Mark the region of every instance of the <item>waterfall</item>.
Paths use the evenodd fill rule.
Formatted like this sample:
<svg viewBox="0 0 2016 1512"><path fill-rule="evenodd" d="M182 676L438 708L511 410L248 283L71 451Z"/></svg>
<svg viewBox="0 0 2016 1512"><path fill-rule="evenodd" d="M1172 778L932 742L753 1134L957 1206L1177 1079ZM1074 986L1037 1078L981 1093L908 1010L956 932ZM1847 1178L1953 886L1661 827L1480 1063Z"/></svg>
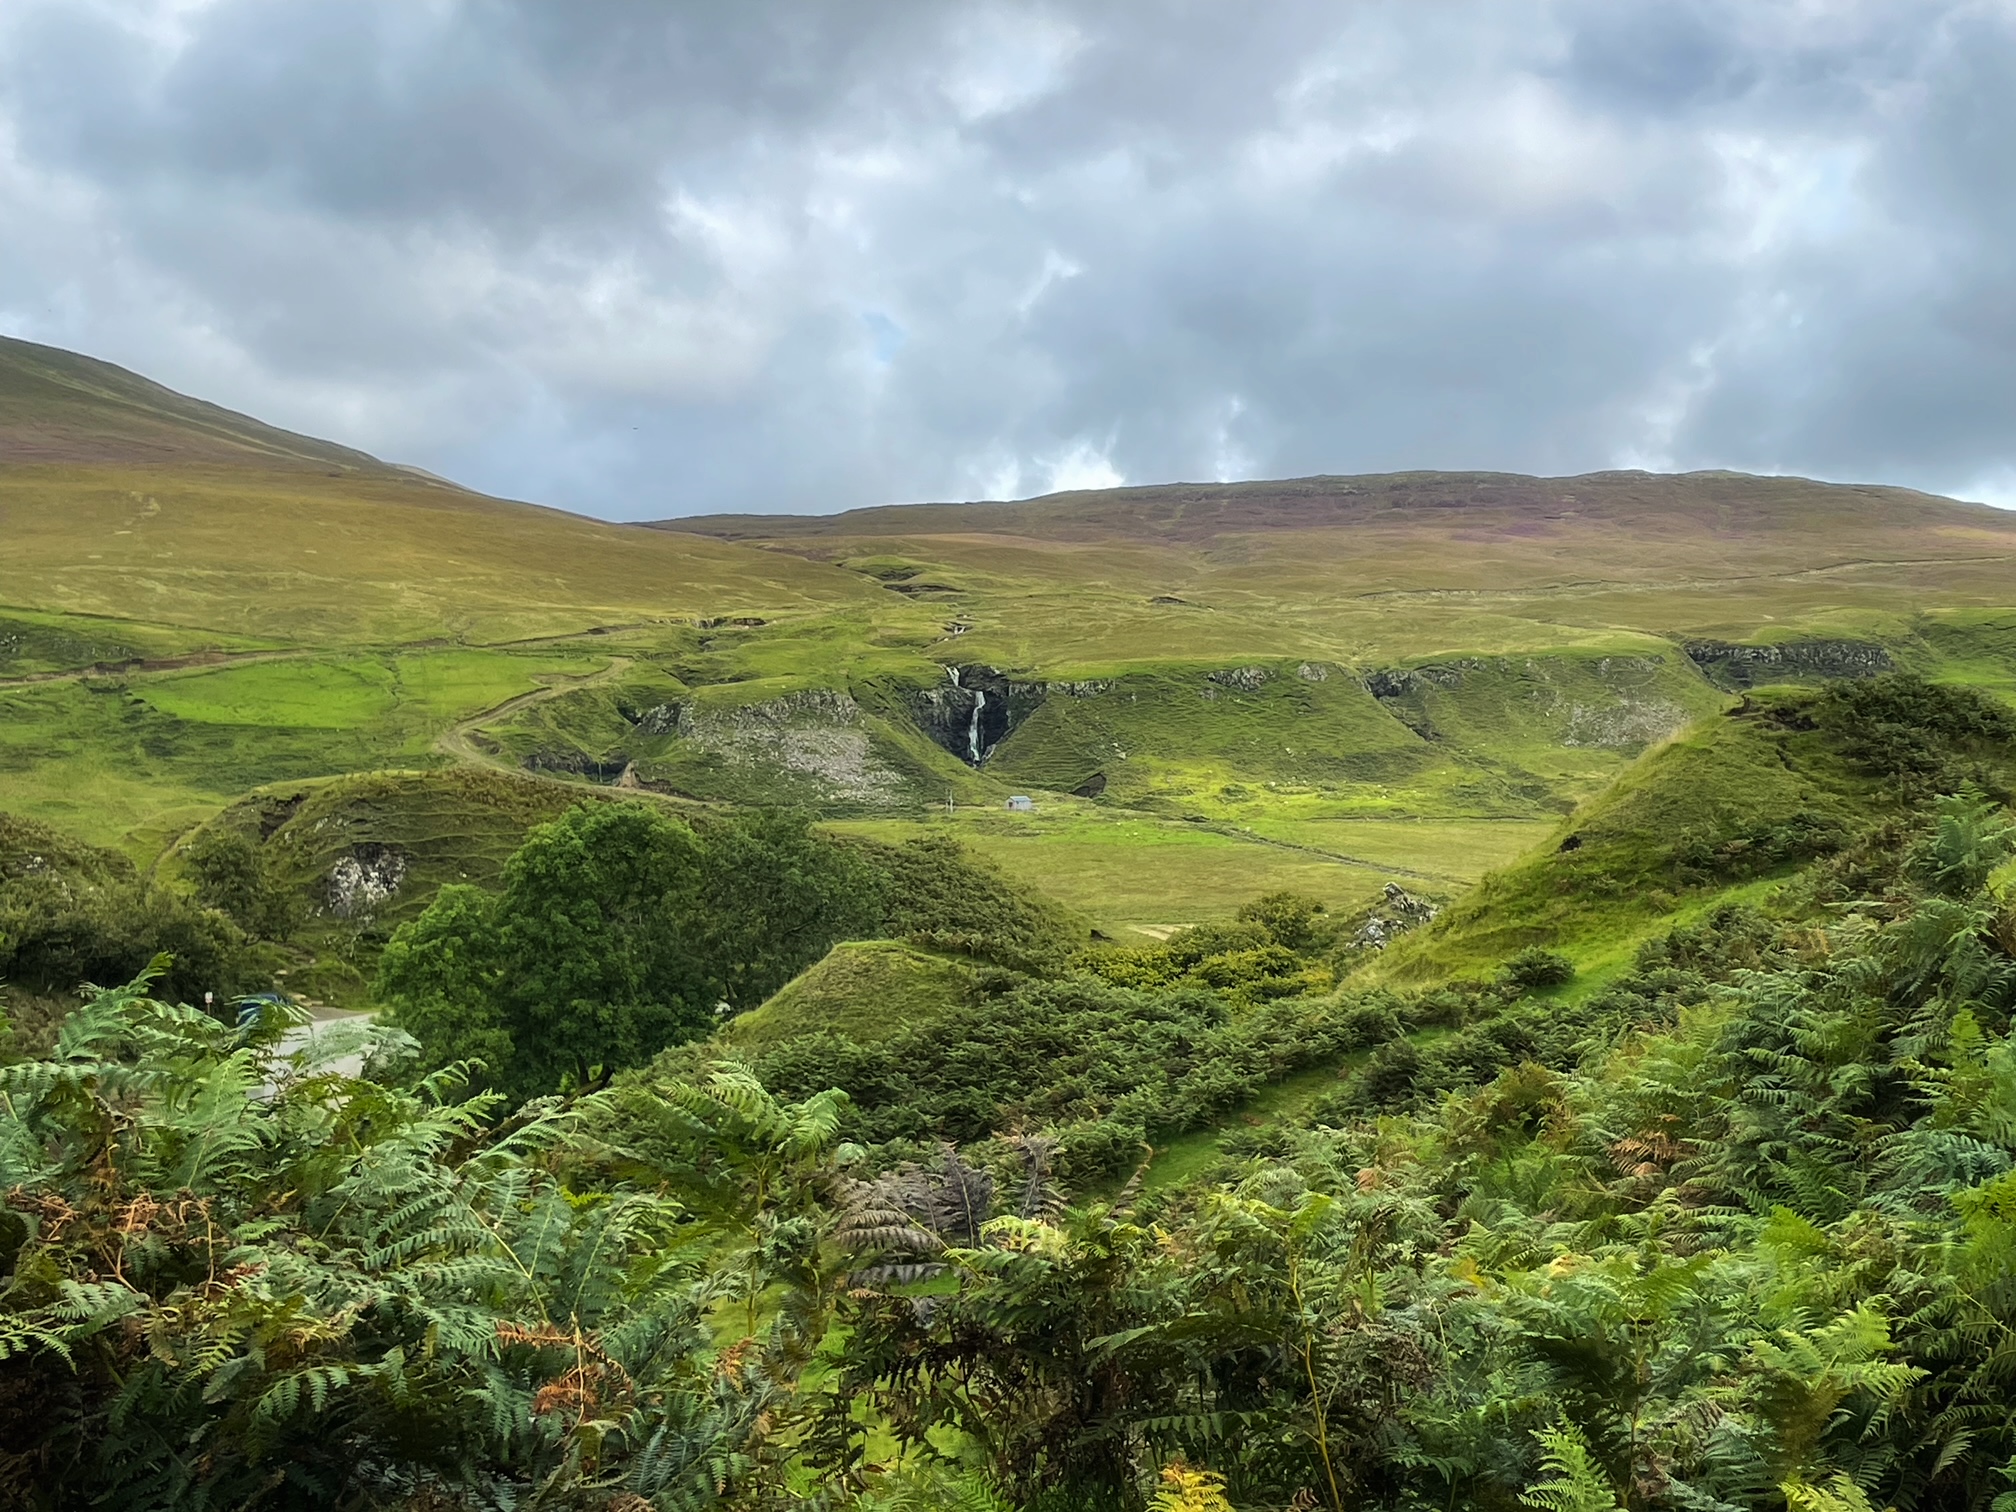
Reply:
<svg viewBox="0 0 2016 1512"><path fill-rule="evenodd" d="M977 767L982 763L985 753L982 742L981 717L986 698L985 691L980 689L966 690L961 686L959 667L949 665L944 668L953 687L972 692L974 702L970 715L967 741L970 762Z"/></svg>

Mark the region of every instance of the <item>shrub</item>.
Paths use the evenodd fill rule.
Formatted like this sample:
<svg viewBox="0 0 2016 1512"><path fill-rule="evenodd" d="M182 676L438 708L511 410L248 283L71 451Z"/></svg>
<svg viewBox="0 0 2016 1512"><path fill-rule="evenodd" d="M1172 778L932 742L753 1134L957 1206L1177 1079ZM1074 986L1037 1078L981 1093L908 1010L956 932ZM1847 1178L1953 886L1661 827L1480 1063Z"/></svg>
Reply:
<svg viewBox="0 0 2016 1512"><path fill-rule="evenodd" d="M1536 946L1523 950L1504 963L1500 973L1509 984L1522 990L1536 990L1562 985L1574 979L1575 971L1572 961L1562 954Z"/></svg>

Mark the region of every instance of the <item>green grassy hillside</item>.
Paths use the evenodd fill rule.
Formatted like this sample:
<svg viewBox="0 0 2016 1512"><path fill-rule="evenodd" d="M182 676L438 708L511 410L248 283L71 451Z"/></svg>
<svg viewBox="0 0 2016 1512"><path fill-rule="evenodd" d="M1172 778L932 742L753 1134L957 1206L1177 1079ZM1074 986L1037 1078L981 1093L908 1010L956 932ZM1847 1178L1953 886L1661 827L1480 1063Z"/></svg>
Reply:
<svg viewBox="0 0 2016 1512"><path fill-rule="evenodd" d="M185 464L194 461L244 465L276 464L370 474L398 471L363 452L272 427L254 418L175 392L127 370L87 356L16 339L0 338L0 451L14 464L84 463Z"/></svg>
<svg viewBox="0 0 2016 1512"><path fill-rule="evenodd" d="M10 1279L0 1504L62 1486L103 1506L178 1487L226 1506L274 1497L600 1504L1306 1507L2003 1507L2016 1438L2005 1423L2016 1238L2016 519L1906 492L1738 477L1399 475L627 529L494 501L165 392L116 368L0 343L0 1138ZM232 1013L271 987L373 1016L306 1036L278 1004Z"/></svg>
<svg viewBox="0 0 2016 1512"><path fill-rule="evenodd" d="M836 606L867 596L851 576L789 558L696 540L672 541L531 506L490 499L339 446L300 437L169 391L106 363L0 338L0 533L9 554L0 607L101 616L207 632L350 644L446 638L490 641L616 623Z"/></svg>
<svg viewBox="0 0 2016 1512"><path fill-rule="evenodd" d="M1476 973L1528 947L1558 949L1597 972L1619 966L1643 938L1735 898L1754 902L1824 858L1853 858L1857 848L1895 845L1885 831L1923 792L1974 785L2005 794L2016 771L2007 737L1983 741L1967 724L1978 716L1915 703L1897 677L1814 690L1783 688L1760 692L1646 755L1600 795L1581 807L1524 860L1487 877L1427 927L1404 937L1361 973L1367 981L1420 983Z"/></svg>
<svg viewBox="0 0 2016 1512"><path fill-rule="evenodd" d="M2016 694L2016 517L1901 490L1716 474L1539 479L1493 474L1420 474L1104 491L1029 501L617 526L496 500L175 394L102 362L0 341L0 805L148 864L245 795L382 785L388 825L419 825L460 775L489 773L551 806L612 789L677 805L787 802L881 840L945 831L1113 931L1166 931L1283 887L1357 908L1390 882L1452 900L1672 736L1757 685L1896 666ZM992 688L984 762L969 761L967 719L972 687ZM413 887L461 869L417 859ZM1034 798L1034 814L1005 813L1011 793Z"/></svg>
<svg viewBox="0 0 2016 1512"><path fill-rule="evenodd" d="M666 529L763 544L841 566L972 625L962 653L1007 664L1165 657L1174 649L1232 661L1295 654L1365 661L1540 649L1582 643L1616 629L1740 639L1808 632L1896 636L1924 609L2006 604L2016 555L2016 517L1912 492L1730 474L1607 473L1568 478L1426 473L1071 493L1022 503L894 507L823 517L717 517L663 522Z"/></svg>

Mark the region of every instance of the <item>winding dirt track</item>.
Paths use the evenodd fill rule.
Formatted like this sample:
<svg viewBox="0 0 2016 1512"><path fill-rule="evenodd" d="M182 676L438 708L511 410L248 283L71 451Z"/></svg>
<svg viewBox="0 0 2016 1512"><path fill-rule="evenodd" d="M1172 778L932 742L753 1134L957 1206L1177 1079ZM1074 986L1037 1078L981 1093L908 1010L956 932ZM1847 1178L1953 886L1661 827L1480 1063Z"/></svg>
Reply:
<svg viewBox="0 0 2016 1512"><path fill-rule="evenodd" d="M633 657L612 657L609 665L599 671L577 677L555 675L544 685L452 724L435 739L435 748L465 762L514 772L519 775L548 776L540 773L531 773L482 749L471 737L479 727L558 696L604 682L620 674L632 665ZM560 777L550 777L553 782L564 782Z"/></svg>

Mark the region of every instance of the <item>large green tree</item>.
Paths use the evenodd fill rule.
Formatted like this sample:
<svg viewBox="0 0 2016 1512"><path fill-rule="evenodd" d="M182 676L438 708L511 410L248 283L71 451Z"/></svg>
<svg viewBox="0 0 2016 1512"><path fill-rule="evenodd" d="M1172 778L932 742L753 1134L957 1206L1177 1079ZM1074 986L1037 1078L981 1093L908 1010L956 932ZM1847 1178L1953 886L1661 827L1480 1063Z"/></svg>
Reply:
<svg viewBox="0 0 2016 1512"><path fill-rule="evenodd" d="M757 1006L840 939L878 933L886 908L887 879L861 853L841 848L814 833L801 815L785 811L757 811L712 829L706 837L706 881L700 917L707 957L716 967L721 997L738 1011Z"/></svg>
<svg viewBox="0 0 2016 1512"><path fill-rule="evenodd" d="M871 930L880 917L880 878L871 865L812 833L802 817L759 813L714 825L703 835L653 805L623 803L582 807L534 831L507 864L497 893L461 886L445 887L425 913L396 932L382 959L377 991L435 1064L466 1058L484 1061L495 1086L526 1097L646 1060L659 1049L705 1034L723 1010L757 1003L841 938Z"/></svg>

